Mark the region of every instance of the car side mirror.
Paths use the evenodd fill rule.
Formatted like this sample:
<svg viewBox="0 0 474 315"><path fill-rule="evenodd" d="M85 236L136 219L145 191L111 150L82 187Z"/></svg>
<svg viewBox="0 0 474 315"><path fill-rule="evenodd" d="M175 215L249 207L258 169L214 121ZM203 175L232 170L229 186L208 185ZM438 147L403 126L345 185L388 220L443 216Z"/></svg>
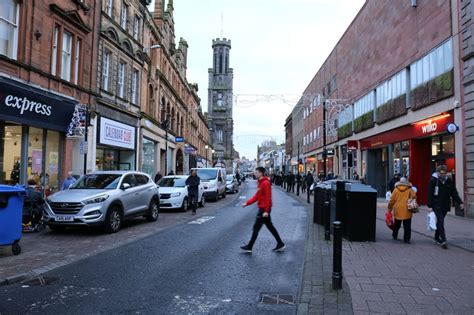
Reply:
<svg viewBox="0 0 474 315"><path fill-rule="evenodd" d="M127 183L123 183L121 188L122 190L126 190L130 188L131 186L131 185Z"/></svg>

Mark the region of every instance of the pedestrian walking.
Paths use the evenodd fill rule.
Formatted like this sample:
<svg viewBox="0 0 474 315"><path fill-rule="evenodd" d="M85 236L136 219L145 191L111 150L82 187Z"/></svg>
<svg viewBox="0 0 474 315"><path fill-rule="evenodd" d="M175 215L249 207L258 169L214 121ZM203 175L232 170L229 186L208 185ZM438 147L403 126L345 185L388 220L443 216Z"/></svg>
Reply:
<svg viewBox="0 0 474 315"><path fill-rule="evenodd" d="M257 202L258 210L257 216L253 228L253 232L250 240L248 244L240 247L245 252L251 253L254 244L258 236L258 234L262 226L265 225L275 238L277 244L273 251L282 251L285 249L285 245L271 221L270 213L272 209L272 197L271 184L269 178L265 176L265 168L261 167L257 167L255 171L255 175L258 181L258 189L255 195L242 205L244 208L256 202Z"/></svg>
<svg viewBox="0 0 474 315"><path fill-rule="evenodd" d="M388 191L391 193L393 193L393 191L395 188L395 184L400 181L401 175L399 173L395 173L391 180L389 181L388 186Z"/></svg>
<svg viewBox="0 0 474 315"><path fill-rule="evenodd" d="M412 212L408 208L408 203L409 199L416 199L416 195L415 191L412 186L405 177L401 177L399 182L396 183L388 205L388 211L393 212L394 222L394 227L392 235L393 239L396 240L398 239L398 233L402 224L403 224L404 233L404 237L403 239L405 243L410 243L411 235L411 230Z"/></svg>
<svg viewBox="0 0 474 315"><path fill-rule="evenodd" d="M444 220L446 215L451 209L452 200L454 200L457 204L462 205L463 203L453 182L448 176L447 171L447 165L439 165L435 173L433 173L428 186L428 202L429 212L434 211L437 220L434 238L434 242L447 250L447 242L444 224Z"/></svg>
<svg viewBox="0 0 474 315"><path fill-rule="evenodd" d="M310 189L313 183L314 183L314 179L313 176L309 170L307 174L305 177L305 181L307 188L307 203L310 203L310 199L311 191Z"/></svg>
<svg viewBox="0 0 474 315"><path fill-rule="evenodd" d="M74 172L70 171L68 172L68 176L63 183L62 187L61 185L61 190L65 190L69 188L70 186L76 182L76 178L73 177L73 173Z"/></svg>
<svg viewBox="0 0 474 315"><path fill-rule="evenodd" d="M294 188L295 176L292 171L291 173L290 171L290 173L288 177L288 188L287 192L294 192Z"/></svg>
<svg viewBox="0 0 474 315"><path fill-rule="evenodd" d="M192 214L195 215L196 213L198 201L200 178L197 174L197 170L193 169L190 176L186 179L185 183L187 187L188 191L188 199L192 210Z"/></svg>
<svg viewBox="0 0 474 315"><path fill-rule="evenodd" d="M302 179L302 177L299 172L298 172L296 176L295 175L296 187L296 195L299 196L300 192L301 185Z"/></svg>
<svg viewBox="0 0 474 315"><path fill-rule="evenodd" d="M360 177L357 171L355 170L354 170L352 178L353 180L357 180L357 182L360 178Z"/></svg>
<svg viewBox="0 0 474 315"><path fill-rule="evenodd" d="M155 176L154 178L154 182L156 183L162 178L162 174L158 171Z"/></svg>

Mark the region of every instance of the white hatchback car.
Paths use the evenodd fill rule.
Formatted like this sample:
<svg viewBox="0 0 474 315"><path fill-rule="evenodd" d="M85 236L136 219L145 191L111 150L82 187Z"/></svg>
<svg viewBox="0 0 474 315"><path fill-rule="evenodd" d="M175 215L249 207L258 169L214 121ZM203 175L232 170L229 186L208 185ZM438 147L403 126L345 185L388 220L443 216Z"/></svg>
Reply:
<svg viewBox="0 0 474 315"><path fill-rule="evenodd" d="M179 209L183 211L186 211L190 209L190 202L188 196L188 190L186 184L185 185L186 179L190 176L186 175L174 175L170 176L166 176L160 179L157 183L160 188L159 190L160 198L160 209ZM199 207L205 207L204 188L202 182L199 187L198 202Z"/></svg>

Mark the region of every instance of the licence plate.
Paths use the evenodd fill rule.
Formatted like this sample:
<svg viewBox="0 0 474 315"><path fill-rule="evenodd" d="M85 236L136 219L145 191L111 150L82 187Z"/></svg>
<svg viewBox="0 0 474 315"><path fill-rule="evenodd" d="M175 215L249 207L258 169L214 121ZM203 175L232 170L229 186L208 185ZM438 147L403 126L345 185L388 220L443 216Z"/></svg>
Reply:
<svg viewBox="0 0 474 315"><path fill-rule="evenodd" d="M74 221L74 217L72 216L56 216L55 220L58 222L72 222Z"/></svg>

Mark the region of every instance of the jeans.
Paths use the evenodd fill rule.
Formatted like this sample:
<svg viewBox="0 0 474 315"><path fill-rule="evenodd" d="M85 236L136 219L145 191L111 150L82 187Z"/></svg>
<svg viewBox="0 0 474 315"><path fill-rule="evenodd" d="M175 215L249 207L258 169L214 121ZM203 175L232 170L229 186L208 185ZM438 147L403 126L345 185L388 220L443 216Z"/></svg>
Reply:
<svg viewBox="0 0 474 315"><path fill-rule="evenodd" d="M189 193L188 196L189 200L189 204L193 212L195 213L197 208L198 200L198 194L196 193Z"/></svg>
<svg viewBox="0 0 474 315"><path fill-rule="evenodd" d="M395 219L394 222L394 227L392 236L396 239L398 237L398 233L403 221L404 235L404 241L406 242L410 241L411 237L411 220L413 219L399 220Z"/></svg>
<svg viewBox="0 0 474 315"><path fill-rule="evenodd" d="M252 236L250 241L248 244L249 247L252 248L258 236L259 232L264 224L274 237L278 244L283 244L283 242L278 233L275 227L273 226L270 215L270 213L268 217L263 217L263 210L259 209L258 215L257 215L255 223L254 223Z"/></svg>
<svg viewBox="0 0 474 315"><path fill-rule="evenodd" d="M434 240L440 243L446 242L446 238L444 224L444 220L447 213L442 211L435 211L435 214L437 219L435 235Z"/></svg>

